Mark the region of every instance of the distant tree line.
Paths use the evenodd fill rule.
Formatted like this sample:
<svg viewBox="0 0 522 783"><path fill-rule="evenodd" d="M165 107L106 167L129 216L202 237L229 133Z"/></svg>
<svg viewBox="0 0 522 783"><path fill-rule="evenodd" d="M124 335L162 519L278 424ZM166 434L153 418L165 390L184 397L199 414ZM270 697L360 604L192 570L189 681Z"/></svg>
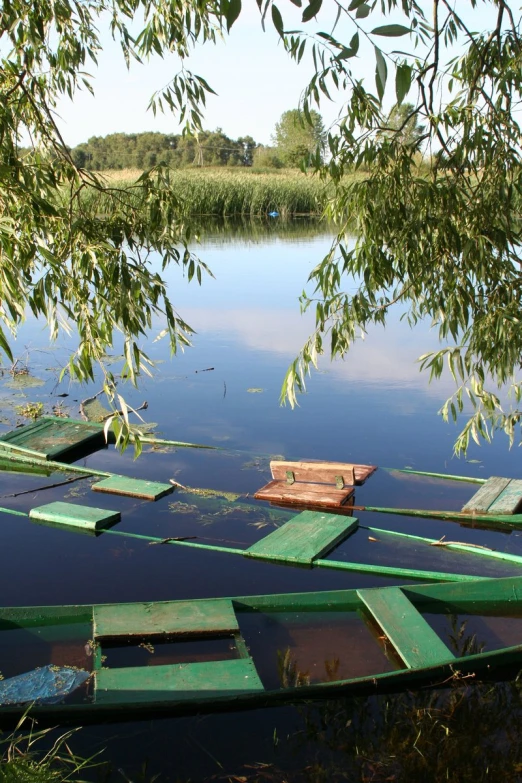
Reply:
<svg viewBox="0 0 522 783"><path fill-rule="evenodd" d="M95 136L71 150L74 162L82 168L100 171L110 169L147 169L162 162L174 168L182 168L192 166L253 166L254 152L258 146L252 137L247 136L234 140L225 135L220 128L215 131L201 131L197 137L149 132L131 134L117 133L102 137Z"/></svg>
<svg viewBox="0 0 522 783"><path fill-rule="evenodd" d="M318 153L323 156L325 134L321 116L312 110L313 127L305 126L297 110L291 110L284 113L276 126L272 141L274 146L266 146L259 144L250 136L241 137L235 140L230 138L219 128L214 131L202 131L197 135L188 136L150 132L131 134L117 133L102 137L96 136L70 150L75 164L81 168L100 171L111 169L148 169L161 163L177 168L209 166L216 167L222 166L267 168L297 167L309 156Z"/></svg>

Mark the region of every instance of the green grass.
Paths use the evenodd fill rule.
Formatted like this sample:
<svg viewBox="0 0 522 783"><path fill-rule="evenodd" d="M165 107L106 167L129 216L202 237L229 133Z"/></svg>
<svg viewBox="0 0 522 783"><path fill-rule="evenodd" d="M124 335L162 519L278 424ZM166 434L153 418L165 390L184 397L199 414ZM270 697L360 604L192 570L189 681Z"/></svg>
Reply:
<svg viewBox="0 0 522 783"><path fill-rule="evenodd" d="M186 205L190 214L196 216L256 216L265 215L272 211L278 211L283 218L298 215L322 215L327 197L327 186L316 176L304 174L296 170L276 170L268 172L246 169L239 170L203 168L172 171L171 179L174 192ZM103 177L116 186L123 187L132 185L138 172L103 172Z"/></svg>
<svg viewBox="0 0 522 783"><path fill-rule="evenodd" d="M69 746L68 741L77 729L70 730L62 734L55 739L51 736L52 729L36 730L30 717L24 716L12 734L7 737L0 736L0 783L81 783L85 783L84 771L95 766L92 759L82 759L75 755ZM29 728L25 729L27 723Z"/></svg>

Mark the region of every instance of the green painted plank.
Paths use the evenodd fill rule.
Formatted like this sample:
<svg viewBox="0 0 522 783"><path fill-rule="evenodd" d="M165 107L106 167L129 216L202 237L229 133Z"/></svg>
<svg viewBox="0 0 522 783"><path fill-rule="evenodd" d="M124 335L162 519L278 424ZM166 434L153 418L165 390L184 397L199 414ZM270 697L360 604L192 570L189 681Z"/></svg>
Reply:
<svg viewBox="0 0 522 783"><path fill-rule="evenodd" d="M261 540L250 547L244 552L245 556L258 558L302 563L311 565L314 559L320 557L328 552L357 528L358 524L357 518L310 511L304 511Z"/></svg>
<svg viewBox="0 0 522 783"><path fill-rule="evenodd" d="M95 704L109 703L114 704L167 701L177 702L225 697L250 692L262 692L264 689L251 658L233 660L167 665L98 670L95 674Z"/></svg>
<svg viewBox="0 0 522 783"><path fill-rule="evenodd" d="M511 480L499 477L490 477L462 508L462 512L471 513L477 512L480 513L485 513L503 490L508 486Z"/></svg>
<svg viewBox="0 0 522 783"><path fill-rule="evenodd" d="M364 589L358 591L358 595L375 620L389 639L408 668L419 668L438 665L452 660L454 656L405 595L399 587L393 588Z"/></svg>
<svg viewBox="0 0 522 783"><path fill-rule="evenodd" d="M115 475L92 485L92 489L95 491L141 498L149 500L156 500L169 494L174 491L174 485Z"/></svg>
<svg viewBox="0 0 522 783"><path fill-rule="evenodd" d="M513 479L509 483L506 488L502 491L488 509L488 514L514 514L516 511L522 500L522 480L517 480Z"/></svg>
<svg viewBox="0 0 522 783"><path fill-rule="evenodd" d="M513 576L490 579L481 579L467 583L439 584L412 586L406 586L402 588L409 600L417 606L423 606L430 603L435 604L459 611L473 611L478 608L482 608L487 605L493 610L502 607L508 609L518 604L522 604L522 577Z"/></svg>
<svg viewBox="0 0 522 783"><path fill-rule="evenodd" d="M334 570L343 570L362 573L370 573L382 576L395 577L420 581L440 581L453 582L458 581L463 582L474 581L480 578L491 582L491 577L479 577L465 574L424 570L410 569L398 566L385 566L378 564L356 563L344 561L328 560L318 558L313 563L313 567L326 568Z"/></svg>
<svg viewBox="0 0 522 783"><path fill-rule="evenodd" d="M214 635L238 632L239 626L231 601L226 599L208 599L210 600L98 605L93 608L94 638L126 636L171 635Z"/></svg>
<svg viewBox="0 0 522 783"><path fill-rule="evenodd" d="M474 555L496 559L513 563L522 566L522 556L509 553L503 551L473 546L472 544L467 544L463 542L453 542L449 541L442 546L443 549L451 551L460 551ZM403 538L409 540L423 542L432 545L436 545L440 543L438 540L396 531L365 526L364 528L373 533L380 535Z"/></svg>
<svg viewBox="0 0 522 783"><path fill-rule="evenodd" d="M30 511L29 516L32 520L73 527L91 530L98 530L109 526L119 521L121 517L120 512L74 504L63 502L55 502L34 508Z"/></svg>
<svg viewBox="0 0 522 783"><path fill-rule="evenodd" d="M6 433L0 437L0 446L34 456L47 459L58 458L74 448L93 446L100 448L106 443L102 424L85 422L57 417L41 417L37 421Z"/></svg>

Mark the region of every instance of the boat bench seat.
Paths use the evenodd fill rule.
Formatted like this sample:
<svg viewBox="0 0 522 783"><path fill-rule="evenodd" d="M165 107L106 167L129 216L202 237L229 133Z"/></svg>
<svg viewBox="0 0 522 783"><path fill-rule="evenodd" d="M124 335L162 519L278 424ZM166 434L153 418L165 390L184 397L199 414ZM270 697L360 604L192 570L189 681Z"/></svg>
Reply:
<svg viewBox="0 0 522 783"><path fill-rule="evenodd" d="M511 515L515 514L522 502L522 480L510 479L498 477L490 477L461 509L465 513L478 513L490 515Z"/></svg>
<svg viewBox="0 0 522 783"><path fill-rule="evenodd" d="M94 639L107 638L157 636L165 635L194 636L233 634L239 632L239 626L232 602L228 599L213 599L188 601L97 605L93 607L93 625Z"/></svg>
<svg viewBox="0 0 522 783"><path fill-rule="evenodd" d="M137 667L115 668L103 668L95 672L95 702L114 704L152 703L164 701L180 701L213 700L247 692L264 690L252 660L241 658L229 660Z"/></svg>
<svg viewBox="0 0 522 783"><path fill-rule="evenodd" d="M271 461L270 466L273 480L255 493L255 498L279 503L321 507L342 507L353 495L355 486L361 484L376 470L375 466L333 462L307 462Z"/></svg>

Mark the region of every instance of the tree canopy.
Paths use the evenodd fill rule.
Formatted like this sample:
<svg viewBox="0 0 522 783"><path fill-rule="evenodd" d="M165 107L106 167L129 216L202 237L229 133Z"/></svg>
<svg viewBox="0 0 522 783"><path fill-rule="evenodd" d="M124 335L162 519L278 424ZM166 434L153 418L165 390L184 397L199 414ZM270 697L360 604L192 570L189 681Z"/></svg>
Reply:
<svg viewBox="0 0 522 783"><path fill-rule="evenodd" d="M312 109L305 118L298 109L292 109L284 112L275 127L273 139L278 155L286 166L298 167L306 163L312 155L317 154L319 161L323 161L326 136L322 117L316 110Z"/></svg>
<svg viewBox="0 0 522 783"><path fill-rule="evenodd" d="M332 196L327 215L337 223L337 236L329 254L312 272L315 295L303 298L303 307L315 307L317 327L286 376L284 393L291 402L324 347L334 356L344 356L356 338L374 324L385 324L390 312L398 307L411 324L430 318L445 346L422 358L421 366L436 378L447 364L459 386L442 411L456 419L468 400L473 412L456 444L458 450L502 427L512 440L520 420L522 333L519 320L522 290L520 209L521 178L519 110L522 88L520 19L513 3L502 0L421 3L412 0L353 0L348 4L333 2L337 23L322 30L323 0L293 0L283 7L270 0L257 0L263 25L270 19L290 56L298 63L310 56L315 70L303 93L302 114L311 129L320 104L338 91L344 105L338 123L327 133L327 161L314 157L318 174L330 182ZM52 337L69 324L77 329L80 343L66 370L75 378L92 379L94 362L104 369L107 393L115 395L114 380L103 359L117 332L123 335L128 376L134 381L149 363L137 340L150 329L154 314L164 313L172 352L189 342L191 332L170 301L163 278L149 269L148 253L157 251L165 266L174 262L199 281L206 267L189 252L190 224L169 188L169 168L157 163L129 189L119 190L84 169L73 159L63 140L54 114L60 97L93 87L85 70L102 48L99 30L107 23L128 62L145 63L152 54L177 54L181 71L151 99L152 110L174 111L189 129L202 132L201 116L211 85L186 67L192 45L213 41L231 28L241 11L241 0L173 0L60 0L56 2L11 0L0 11L0 147L2 151L0 235L0 348L11 358L8 334L15 331L27 308L48 320ZM399 128L389 122L389 105L407 102L413 107ZM371 53L376 67L363 79L356 68L359 52ZM286 31L285 16L300 7L303 31ZM424 130L412 145L403 132L413 117ZM513 393L513 407L504 408L498 388L508 385ZM486 29L476 32L468 18L481 9ZM27 133L32 150L21 151ZM419 168L419 150L426 166ZM357 170L364 176L346 177Z"/></svg>
<svg viewBox="0 0 522 783"><path fill-rule="evenodd" d="M504 0L471 0L457 4L436 0L429 6L414 0L353 1L347 6L339 4L337 18L348 24L348 36L336 37L336 29L309 35L293 32L286 35L282 15L272 7L272 17L291 56L299 62L310 49L316 69L303 97L303 115L339 90L347 101L338 125L328 133L329 161L316 169L335 187L328 212L339 228L331 250L310 274L316 293L302 298L302 307L315 307L316 329L287 374L284 393L291 402L324 347L334 356L345 356L353 342L375 324L385 324L392 310L398 310L411 325L428 318L442 341L441 349L421 357L421 368L438 378L446 365L456 381L456 391L441 409L444 416L456 419L463 411L468 417L455 446L458 453L472 440L490 439L495 429L502 428L512 441L520 424L522 334L521 325L522 270L520 209L522 180L519 110L522 93L522 40L517 6ZM356 58L361 47L372 47L375 67L370 79L355 76ZM391 95L398 106L409 100L410 108L401 125L391 127L385 102ZM321 0L313 0L303 11L302 22L307 23L321 11ZM405 130L413 119L424 129L412 145ZM475 21L479 8L487 29L475 32ZM360 170L364 176L349 179L346 174ZM419 168L419 149L425 165Z"/></svg>
<svg viewBox="0 0 522 783"><path fill-rule="evenodd" d="M214 131L201 131L196 134L187 135L146 132L134 134L118 133L110 134L104 137L93 137L71 150L71 156L77 167L95 171L114 169L134 168L142 170L151 168L159 164L175 168L181 168L191 166L230 166L249 167L253 165L254 153L258 145L251 136L240 137L236 140L230 138L219 128Z"/></svg>

